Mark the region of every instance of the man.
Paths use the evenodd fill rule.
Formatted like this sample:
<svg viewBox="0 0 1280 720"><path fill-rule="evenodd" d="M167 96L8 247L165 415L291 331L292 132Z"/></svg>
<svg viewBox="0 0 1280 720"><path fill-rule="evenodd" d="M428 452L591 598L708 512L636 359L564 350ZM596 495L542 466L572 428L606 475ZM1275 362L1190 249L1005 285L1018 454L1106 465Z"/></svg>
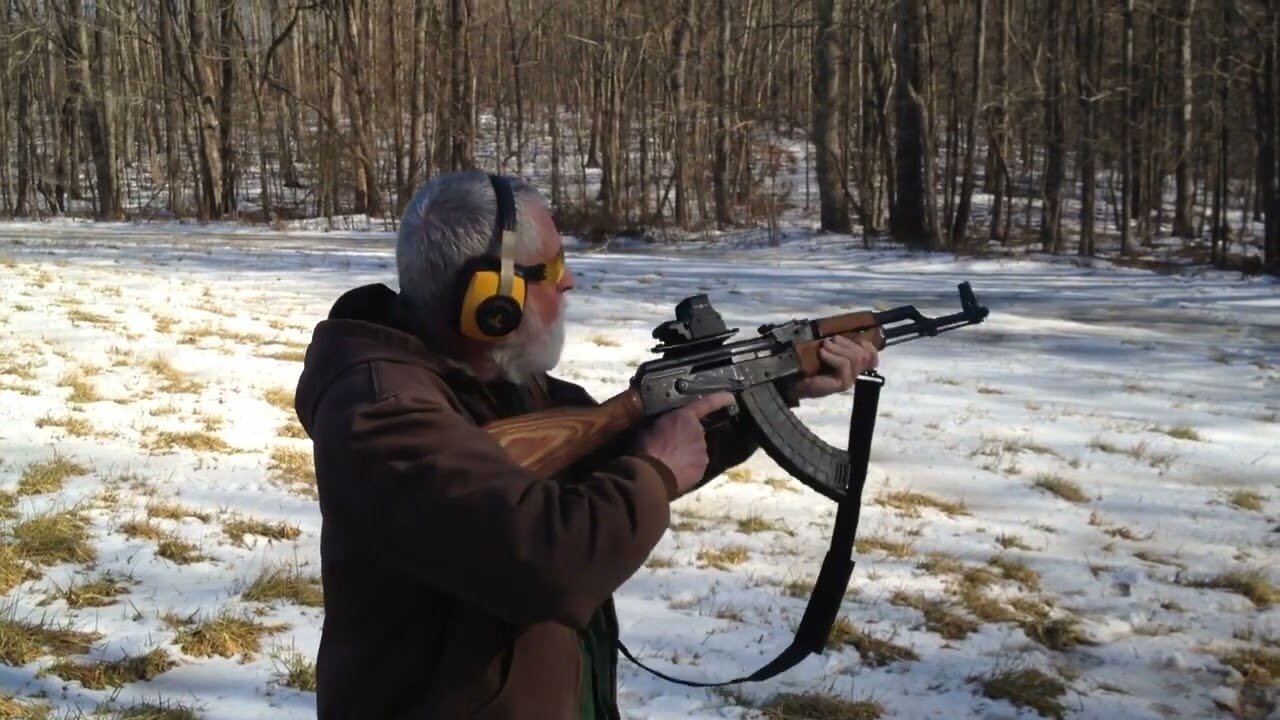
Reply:
<svg viewBox="0 0 1280 720"><path fill-rule="evenodd" d="M323 525L321 548L326 617L316 666L319 720L366 718L521 718L555 720L618 718L615 693L617 623L610 596L640 567L669 525L669 503L750 456L758 447L749 432L730 423L706 432L699 420L732 400L728 394L709 395L611 443L558 478L542 479L516 464L481 427L494 420L557 406L596 404L581 387L547 375L559 361L564 339L565 294L574 288L574 274L564 265L562 241L541 195L526 183L476 172L444 174L422 187L406 208L397 243L399 294L378 283L347 291L315 329L296 392L296 410L313 443ZM838 341L822 352L829 371L796 384L794 398L818 397L849 388L857 374L876 365L874 348Z"/></svg>

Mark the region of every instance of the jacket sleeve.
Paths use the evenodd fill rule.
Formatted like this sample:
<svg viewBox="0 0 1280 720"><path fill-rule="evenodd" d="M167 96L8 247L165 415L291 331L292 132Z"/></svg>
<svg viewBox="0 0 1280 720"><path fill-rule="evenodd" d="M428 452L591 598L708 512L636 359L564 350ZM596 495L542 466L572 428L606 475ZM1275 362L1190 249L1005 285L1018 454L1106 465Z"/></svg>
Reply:
<svg viewBox="0 0 1280 720"><path fill-rule="evenodd" d="M562 486L519 468L489 435L455 410L444 398L425 392L416 396L398 395L356 407L324 432L316 443L317 467L333 471L317 476L326 523L424 583L519 627L548 619L583 629L596 609L640 567L669 524L669 502L675 486L670 470L652 457L619 455L580 483Z"/></svg>

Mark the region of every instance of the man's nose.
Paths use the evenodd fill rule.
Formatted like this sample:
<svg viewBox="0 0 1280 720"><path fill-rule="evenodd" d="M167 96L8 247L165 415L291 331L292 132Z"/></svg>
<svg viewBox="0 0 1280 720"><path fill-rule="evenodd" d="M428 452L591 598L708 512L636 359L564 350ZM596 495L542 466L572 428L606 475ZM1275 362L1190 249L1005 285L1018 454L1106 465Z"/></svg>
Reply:
<svg viewBox="0 0 1280 720"><path fill-rule="evenodd" d="M572 270L566 267L562 278L557 290L562 293L566 292L575 288L576 286L576 278Z"/></svg>

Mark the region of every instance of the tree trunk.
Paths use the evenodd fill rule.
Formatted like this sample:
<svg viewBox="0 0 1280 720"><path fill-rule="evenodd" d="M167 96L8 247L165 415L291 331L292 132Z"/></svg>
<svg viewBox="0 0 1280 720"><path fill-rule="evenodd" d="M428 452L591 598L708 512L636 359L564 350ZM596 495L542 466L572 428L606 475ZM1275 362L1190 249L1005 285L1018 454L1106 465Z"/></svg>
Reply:
<svg viewBox="0 0 1280 720"><path fill-rule="evenodd" d="M715 125L712 172L713 201L716 224L721 228L731 225L733 220L729 205L728 181L726 177L728 171L729 135L726 116L728 112L730 62L728 0L717 0L717 26L719 39L717 45L716 98L714 114Z"/></svg>
<svg viewBox="0 0 1280 720"><path fill-rule="evenodd" d="M1179 22L1180 96L1177 130L1176 194L1173 233L1181 238L1195 238L1195 230L1192 222L1194 194L1193 181L1190 167L1193 141L1193 117L1194 88L1192 30L1191 24L1196 0L1183 0L1183 12Z"/></svg>
<svg viewBox="0 0 1280 720"><path fill-rule="evenodd" d="M1077 21L1076 32L1077 54L1077 89L1081 120L1079 162L1079 172L1081 184L1081 226L1078 253L1082 256L1092 256L1095 252L1096 168L1095 150L1096 138L1096 123L1095 100L1100 83L1101 51L1100 22L1098 0L1076 0L1076 8L1085 7Z"/></svg>
<svg viewBox="0 0 1280 720"><path fill-rule="evenodd" d="M113 220L122 218L119 188L116 181L115 158L112 138L101 96L102 88L95 88L91 74L91 64L87 53L88 29L79 0L67 0L62 18L63 24L62 31L67 62L69 95L75 98L80 111L81 125L88 143L95 170L95 218Z"/></svg>
<svg viewBox="0 0 1280 720"><path fill-rule="evenodd" d="M1123 27L1123 83L1124 113L1122 123L1122 137L1121 160L1123 171L1123 188L1120 211L1121 255L1128 255L1132 251L1131 228L1131 218L1134 207L1135 179L1135 153L1133 137L1136 107L1133 90L1134 76L1133 58L1134 52L1134 0L1125 0Z"/></svg>
<svg viewBox="0 0 1280 720"><path fill-rule="evenodd" d="M966 233L971 211L972 194L974 190L975 154L977 139L977 129L980 119L982 100L982 88L984 80L985 32L985 14L986 0L975 0L974 51L972 70L971 104L967 123L963 178L954 222L951 228L951 248L960 248L966 245Z"/></svg>
<svg viewBox="0 0 1280 720"><path fill-rule="evenodd" d="M1002 241L1006 239L1002 226L1005 198L1008 191L1006 180L1008 175L1007 164L1007 109L1009 102L1008 82L1009 12L1009 0L1000 0L1000 20L997 24L997 50L993 82L999 95L999 101L993 105L990 118L989 153L987 172L993 195L992 213L989 236L992 241Z"/></svg>
<svg viewBox="0 0 1280 720"><path fill-rule="evenodd" d="M1045 252L1061 253L1061 240L1060 227L1063 183L1065 174L1065 142L1063 126L1061 57L1063 53L1062 32L1062 5L1058 2L1048 2L1044 45L1048 49L1044 82L1044 121L1046 148L1046 165L1044 181L1044 192L1040 230L1040 240Z"/></svg>
<svg viewBox="0 0 1280 720"><path fill-rule="evenodd" d="M365 15L363 4L358 0L341 0L341 14L336 20L339 24L339 59L342 70L342 83L351 136L349 145L356 172L356 212L376 216L384 212L376 168L376 150L372 120L369 84L364 68L363 47L357 37L358 23Z"/></svg>
<svg viewBox="0 0 1280 720"><path fill-rule="evenodd" d="M471 20L474 11L473 0L450 0L450 65L449 86L450 110L448 119L449 165L452 171L471 167L474 163L474 137L472 97Z"/></svg>
<svg viewBox="0 0 1280 720"><path fill-rule="evenodd" d="M672 37L673 70L670 75L670 93L672 97L675 131L675 141L673 147L674 216L677 227L684 228L689 226L688 169L686 163L691 124L687 116L689 112L686 102L686 78L689 50L689 40L697 6L696 0L687 0L684 6L685 11L674 27Z"/></svg>
<svg viewBox="0 0 1280 720"><path fill-rule="evenodd" d="M925 166L927 152L926 141L927 126L923 101L917 88L923 87L919 57L922 30L920 0L897 0L898 21L895 36L896 77L894 96L896 127L896 196L891 207L890 226L894 239L912 248L935 249L930 227L932 223L926 212L926 195L931 189L926 187Z"/></svg>
<svg viewBox="0 0 1280 720"><path fill-rule="evenodd" d="M839 37L835 30L836 0L813 0L813 10L817 25L813 45L813 141L816 155L815 163L820 205L820 226L823 231L848 235L852 230L848 207L842 181L841 145L838 129L840 122L836 93L839 82L837 64Z"/></svg>
<svg viewBox="0 0 1280 720"><path fill-rule="evenodd" d="M205 24L207 20L206 8L202 0L191 0L188 9L188 25L189 29L188 58L191 67L190 80L196 107L198 158L202 192L200 216L205 219L220 218L225 206L223 199L223 160L220 150L220 137L217 89L207 51Z"/></svg>

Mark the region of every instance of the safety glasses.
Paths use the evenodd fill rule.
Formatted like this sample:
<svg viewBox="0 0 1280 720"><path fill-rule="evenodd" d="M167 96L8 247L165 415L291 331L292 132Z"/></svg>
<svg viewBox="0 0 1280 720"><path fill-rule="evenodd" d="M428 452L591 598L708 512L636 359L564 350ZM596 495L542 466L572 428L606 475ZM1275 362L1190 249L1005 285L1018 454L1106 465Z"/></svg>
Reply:
<svg viewBox="0 0 1280 720"><path fill-rule="evenodd" d="M545 282L553 286L558 285L564 277L566 270L564 248L561 247L557 255L548 262L535 265L520 266L520 274L529 282Z"/></svg>

